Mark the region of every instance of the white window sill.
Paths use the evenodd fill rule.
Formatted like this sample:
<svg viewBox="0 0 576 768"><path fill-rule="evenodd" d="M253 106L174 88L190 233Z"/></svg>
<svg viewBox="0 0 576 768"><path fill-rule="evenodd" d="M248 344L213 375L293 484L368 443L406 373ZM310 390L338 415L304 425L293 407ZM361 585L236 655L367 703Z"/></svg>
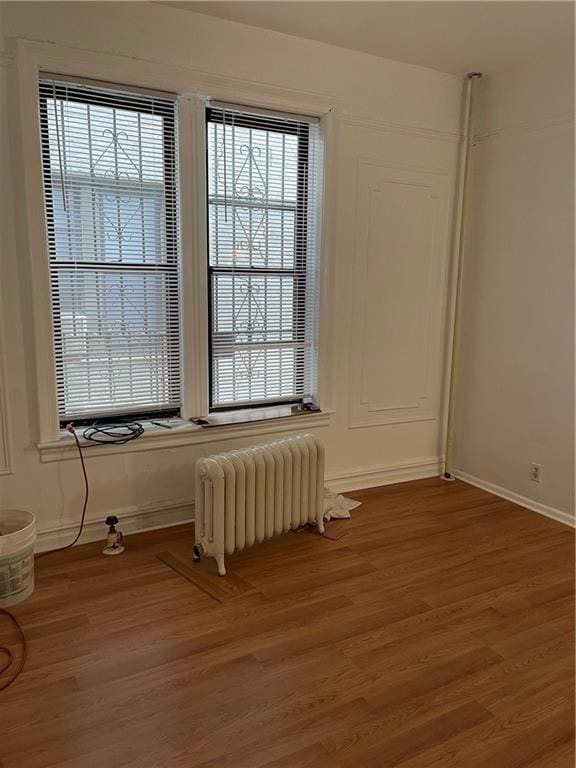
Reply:
<svg viewBox="0 0 576 768"><path fill-rule="evenodd" d="M241 437L266 435L281 432L289 432L329 426L332 410L294 414L285 417L254 421L247 421L233 425L229 425L206 428L183 420L179 424L169 429L147 422L143 424L145 431L140 437L122 445L103 445L81 438L82 428L78 429L81 446L86 449L85 457L112 455L170 448L223 441ZM37 444L42 463L76 459L79 455L72 435L62 429L59 439Z"/></svg>

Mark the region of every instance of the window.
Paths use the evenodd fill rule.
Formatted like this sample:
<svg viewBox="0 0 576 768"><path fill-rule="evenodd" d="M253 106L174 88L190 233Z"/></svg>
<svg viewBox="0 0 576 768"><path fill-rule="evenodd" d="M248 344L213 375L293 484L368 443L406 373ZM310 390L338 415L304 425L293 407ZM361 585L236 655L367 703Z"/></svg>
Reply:
<svg viewBox="0 0 576 768"><path fill-rule="evenodd" d="M207 417L209 413L271 405L316 402L317 392L322 146L319 119L213 102L206 108L205 98L148 91L44 74L39 81L39 109L57 403L60 426L71 420L81 422L182 414L186 418ZM184 223L182 257L179 240L181 216ZM177 113L182 116L182 135L178 137ZM212 419L242 419L242 413ZM181 212L178 178L183 178Z"/></svg>
<svg viewBox="0 0 576 768"><path fill-rule="evenodd" d="M281 402L299 402L316 394L316 343L318 276L319 123L315 120L215 104L207 110L208 198L209 345L210 407L211 411Z"/></svg>
<svg viewBox="0 0 576 768"><path fill-rule="evenodd" d="M45 78L40 81L40 116L59 416L63 420L177 410L180 405L179 273L177 225L175 102L171 96L128 91Z"/></svg>

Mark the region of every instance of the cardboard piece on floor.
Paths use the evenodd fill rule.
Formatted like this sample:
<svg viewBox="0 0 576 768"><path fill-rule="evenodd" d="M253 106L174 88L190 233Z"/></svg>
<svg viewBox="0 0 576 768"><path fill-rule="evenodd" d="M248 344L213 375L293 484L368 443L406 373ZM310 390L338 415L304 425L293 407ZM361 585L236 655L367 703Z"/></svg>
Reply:
<svg viewBox="0 0 576 768"><path fill-rule="evenodd" d="M205 558L200 562L193 562L192 555L186 556L167 551L159 553L157 558L219 602L225 602L241 595L256 591L253 586L240 577L232 573L227 573L226 577L221 577L217 574L215 562L212 558Z"/></svg>

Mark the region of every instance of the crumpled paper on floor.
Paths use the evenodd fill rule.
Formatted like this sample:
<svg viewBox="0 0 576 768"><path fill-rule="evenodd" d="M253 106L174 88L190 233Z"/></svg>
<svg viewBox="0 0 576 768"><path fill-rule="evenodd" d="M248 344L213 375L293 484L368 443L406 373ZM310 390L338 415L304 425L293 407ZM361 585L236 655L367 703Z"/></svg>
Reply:
<svg viewBox="0 0 576 768"><path fill-rule="evenodd" d="M324 493L324 518L327 522L332 519L347 519L351 517L350 512L361 505L361 502L344 497L325 488Z"/></svg>

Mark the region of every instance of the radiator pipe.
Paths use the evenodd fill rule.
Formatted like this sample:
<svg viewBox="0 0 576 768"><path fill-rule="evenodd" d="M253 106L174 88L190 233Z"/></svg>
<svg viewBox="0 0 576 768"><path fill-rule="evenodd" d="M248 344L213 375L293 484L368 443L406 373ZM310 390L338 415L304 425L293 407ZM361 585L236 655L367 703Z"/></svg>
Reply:
<svg viewBox="0 0 576 768"><path fill-rule="evenodd" d="M454 234L455 250L451 328L451 340L447 363L447 377L444 396L446 414L443 435L444 457L442 479L450 481L455 479L451 472L452 466L454 414L454 395L459 346L458 333L461 309L461 295L466 237L466 227L468 212L469 192L471 173L471 153L473 133L474 82L482 77L481 72L469 72L465 79L462 115L463 115L463 139L460 156L455 228Z"/></svg>

